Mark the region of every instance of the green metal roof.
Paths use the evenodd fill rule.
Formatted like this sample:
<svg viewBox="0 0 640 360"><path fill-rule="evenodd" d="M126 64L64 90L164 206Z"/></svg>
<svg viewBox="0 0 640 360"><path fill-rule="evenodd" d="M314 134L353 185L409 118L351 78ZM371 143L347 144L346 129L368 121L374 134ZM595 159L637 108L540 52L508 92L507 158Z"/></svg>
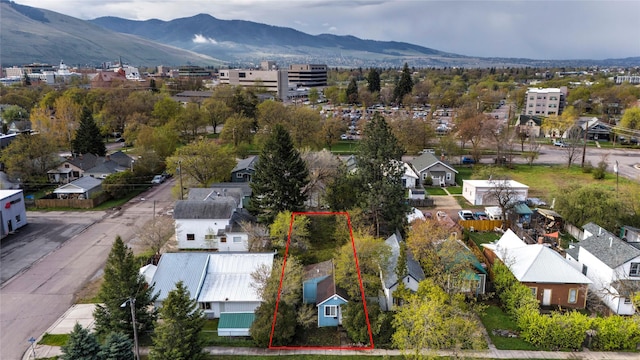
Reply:
<svg viewBox="0 0 640 360"><path fill-rule="evenodd" d="M218 325L218 329L249 329L255 318L255 313L221 313Z"/></svg>
<svg viewBox="0 0 640 360"><path fill-rule="evenodd" d="M531 214L534 212L525 204L517 204L514 208L514 209L517 214L524 215Z"/></svg>

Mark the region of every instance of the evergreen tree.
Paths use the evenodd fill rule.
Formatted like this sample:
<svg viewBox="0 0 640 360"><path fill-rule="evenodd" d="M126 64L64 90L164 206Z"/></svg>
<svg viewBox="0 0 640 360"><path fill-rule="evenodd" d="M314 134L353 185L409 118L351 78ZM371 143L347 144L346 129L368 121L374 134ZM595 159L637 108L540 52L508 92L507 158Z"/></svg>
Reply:
<svg viewBox="0 0 640 360"><path fill-rule="evenodd" d="M382 115L376 113L370 122L366 125L356 158L357 168L357 174L363 187L360 202L365 212L369 215L370 219L376 230L376 235L390 234L397 230L403 235L406 224L406 215L410 210L405 198L405 193L401 178L404 173L404 166L401 158L404 152Z"/></svg>
<svg viewBox="0 0 640 360"><path fill-rule="evenodd" d="M82 110L82 115L79 127L75 135L72 145L74 152L80 154L86 154L90 153L95 155L102 156L106 155L106 147L99 129L90 110L86 107Z"/></svg>
<svg viewBox="0 0 640 360"><path fill-rule="evenodd" d="M358 102L358 89L356 81L357 80L353 77L352 77L349 84L348 85L346 91L346 95L349 103L353 104Z"/></svg>
<svg viewBox="0 0 640 360"><path fill-rule="evenodd" d="M373 68L369 71L367 78L368 83L367 87L368 89L371 93L380 92L381 88L381 84L380 75L377 69Z"/></svg>
<svg viewBox="0 0 640 360"><path fill-rule="evenodd" d="M252 209L257 212L260 220L270 224L278 213L285 211L300 211L304 209L304 203L307 198L306 187L309 182L309 173L306 165L299 153L293 146L292 140L288 132L280 125L276 125L271 136L266 141L255 168L255 173L250 184L253 192Z"/></svg>
<svg viewBox="0 0 640 360"><path fill-rule="evenodd" d="M407 63L405 63L399 80L394 90L394 97L397 102L401 103L405 95L412 93L413 85L414 85L411 76L411 72L409 68Z"/></svg>
<svg viewBox="0 0 640 360"><path fill-rule="evenodd" d="M176 285L175 289L169 292L160 309L159 314L161 321L157 324L153 337L153 349L151 350L149 358L152 360L195 360L204 358L203 348L204 344L199 335L205 324L203 313L199 308L196 300L190 298L189 292L185 287L181 280Z"/></svg>
<svg viewBox="0 0 640 360"><path fill-rule="evenodd" d="M96 334L105 335L111 332L118 332L126 334L132 339L133 333L131 310L132 301L126 301L134 298L133 305L135 309L136 326L139 334L153 329L153 323L156 317L156 310L149 310L159 295L153 294L154 289L146 283L143 276L139 274L139 267L135 260L132 250L126 247L121 238L117 235L104 268L104 281L98 293L99 303L94 311Z"/></svg>
<svg viewBox="0 0 640 360"><path fill-rule="evenodd" d="M99 359L100 346L94 334L90 333L87 329L83 328L79 323L76 323L71 333L69 334L69 338L67 343L61 347L62 355L59 359L63 360L92 360Z"/></svg>
<svg viewBox="0 0 640 360"><path fill-rule="evenodd" d="M133 345L132 339L131 341L126 334L112 332L107 337L104 344L102 346L98 358L105 360L134 360Z"/></svg>

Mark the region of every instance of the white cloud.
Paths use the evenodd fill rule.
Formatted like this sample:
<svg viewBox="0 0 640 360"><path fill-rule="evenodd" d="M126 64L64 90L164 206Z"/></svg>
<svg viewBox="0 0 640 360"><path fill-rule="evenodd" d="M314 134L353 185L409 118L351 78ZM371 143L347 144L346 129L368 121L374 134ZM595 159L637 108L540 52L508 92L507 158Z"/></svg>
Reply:
<svg viewBox="0 0 640 360"><path fill-rule="evenodd" d="M212 38L203 36L202 34L194 34L194 36L192 40L194 43L205 44L218 44L216 40Z"/></svg>

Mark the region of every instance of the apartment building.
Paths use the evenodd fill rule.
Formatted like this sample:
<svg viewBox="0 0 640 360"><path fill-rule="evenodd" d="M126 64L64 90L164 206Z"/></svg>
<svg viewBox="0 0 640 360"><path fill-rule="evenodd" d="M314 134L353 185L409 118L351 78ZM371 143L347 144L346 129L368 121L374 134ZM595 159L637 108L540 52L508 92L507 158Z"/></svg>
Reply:
<svg viewBox="0 0 640 360"><path fill-rule="evenodd" d="M565 99L567 94L567 87L562 87L560 88L529 88L526 94L526 98L525 115L532 115L545 116L554 115L560 115L564 108Z"/></svg>

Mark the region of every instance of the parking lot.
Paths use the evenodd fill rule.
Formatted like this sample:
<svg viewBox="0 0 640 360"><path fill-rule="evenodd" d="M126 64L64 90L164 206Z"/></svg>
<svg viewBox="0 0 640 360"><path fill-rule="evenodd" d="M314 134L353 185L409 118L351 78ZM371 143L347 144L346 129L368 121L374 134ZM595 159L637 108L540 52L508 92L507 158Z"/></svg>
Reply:
<svg viewBox="0 0 640 360"><path fill-rule="evenodd" d="M28 225L2 239L0 247L0 286L17 274L27 269L44 256L58 248L67 240L78 234L99 219L103 218L105 212L27 212Z"/></svg>

